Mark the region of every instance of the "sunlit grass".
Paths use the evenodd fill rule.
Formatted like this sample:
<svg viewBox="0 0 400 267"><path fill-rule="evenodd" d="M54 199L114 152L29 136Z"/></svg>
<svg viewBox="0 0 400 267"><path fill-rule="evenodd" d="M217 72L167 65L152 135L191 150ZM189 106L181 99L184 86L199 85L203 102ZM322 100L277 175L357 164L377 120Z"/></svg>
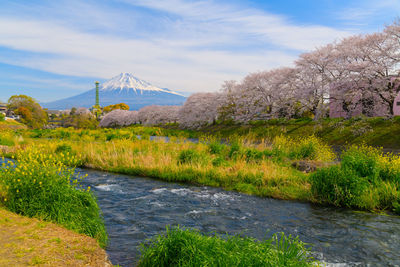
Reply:
<svg viewBox="0 0 400 267"><path fill-rule="evenodd" d="M248 237L211 235L204 235L195 230L176 228L167 228L166 233L160 235L154 238L148 243L142 246L142 255L140 261L139 266L143 267L150 266L180 266L184 267L195 266L298 266L317 266L305 245L296 238L288 237L283 234L275 235L270 239L259 241Z"/></svg>
<svg viewBox="0 0 400 267"><path fill-rule="evenodd" d="M60 154L46 153L45 147L39 145L37 146L31 146L26 149L17 151L15 155L16 160L3 163L0 169L0 202L11 211L27 216L55 222L67 228L87 235L96 238L103 247L107 240L105 228L101 213L94 196L90 191L79 187L79 182L83 178L75 175L75 170L69 166L75 166L80 164L79 156L59 153Z"/></svg>
<svg viewBox="0 0 400 267"><path fill-rule="evenodd" d="M400 160L394 156L377 156L371 169L378 170L380 174L367 175L354 173L347 168L336 166L321 170L311 176L292 167L292 163L301 161L319 166L326 166L326 162L332 162L336 157L331 148L315 136L292 138L280 135L270 139L262 139L253 134L242 136L234 135L222 142L214 136L204 135L200 136L199 143L191 143L183 136L186 132L173 131L169 141L163 139L150 141L150 134L160 135L172 132L155 127L146 128L141 126L121 129L81 130L65 129L19 132L25 139L23 146L15 145L22 150L24 146L35 146L42 144L48 155L53 155L60 160L63 153L68 153L76 159L72 166L84 166L102 170L138 176L147 176L170 182L179 182L220 187L245 193L266 197L316 202L367 210L399 210L398 181L394 181L395 177L400 177ZM338 184L341 177L352 180L358 189L363 183L366 189L362 189L362 193L353 192L344 185ZM365 158L368 163L369 152L363 150L351 158ZM341 199L349 199L351 195L358 195L357 202ZM141 133L141 139L137 138L137 133ZM47 138L38 138L37 134ZM333 187L328 190L329 183ZM377 177L392 177L382 179ZM362 169L364 165L357 166Z"/></svg>

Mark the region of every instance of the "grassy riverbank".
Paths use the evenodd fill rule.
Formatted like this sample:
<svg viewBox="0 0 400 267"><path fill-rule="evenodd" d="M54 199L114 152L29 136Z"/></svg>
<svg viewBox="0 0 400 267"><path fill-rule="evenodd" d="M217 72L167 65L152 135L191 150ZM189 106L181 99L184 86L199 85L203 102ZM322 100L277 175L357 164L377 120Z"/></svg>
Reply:
<svg viewBox="0 0 400 267"><path fill-rule="evenodd" d="M66 229L55 224L36 219L23 216L13 213L0 206L0 266L90 266L97 267L113 266L107 259L106 252L100 248L96 240L87 236Z"/></svg>
<svg viewBox="0 0 400 267"><path fill-rule="evenodd" d="M376 118L358 117L346 120L341 118L331 119L330 118L317 121L309 119L293 119L289 120L283 119L278 119L263 121L252 122L247 125L226 124L226 123L210 125L199 130L200 133L210 134L224 138L228 138L235 135L244 137L249 136L255 139L272 139L277 136L284 135L291 138L298 138L313 135L319 138L327 144L340 146L354 144L366 144L370 146L400 149L400 117L389 118L374 117ZM178 126L167 126L168 129L176 129Z"/></svg>
<svg viewBox="0 0 400 267"><path fill-rule="evenodd" d="M61 153L58 157L44 153L40 146L30 146L25 149L20 149L13 151L13 156L17 159L14 161L3 161L0 171L0 204L11 211L25 216L37 218L56 223L79 233L85 234L98 240L99 244L104 247L107 241L107 237L104 224L99 207L94 196L90 191L79 187L79 181L84 178L75 176L74 169L69 166L79 165L79 161L75 156Z"/></svg>
<svg viewBox="0 0 400 267"><path fill-rule="evenodd" d="M184 138L175 137L171 133L169 142L163 139L152 141L144 133L159 130L155 127L134 127L122 129L104 129L88 131L68 129L16 132L8 134L19 134L23 137L8 136L7 138L15 141L15 147L41 147L41 153L59 158L61 151L67 151L75 155L79 165L102 170L134 175L151 177L167 181L213 186L260 196L312 202L373 211L394 211L399 213L400 185L400 166L398 156L383 154L379 149L371 150L363 146L354 146L344 153L342 163L333 163L335 156L331 148L318 138L312 136L294 139L282 136L278 136L271 140L244 138L237 136L229 140L229 145L222 144L214 137L200 137L200 143L187 142ZM310 171L317 171L310 174L298 170L295 166L304 166ZM368 168L370 172L362 172L362 168ZM137 133L142 133L142 139L137 138ZM171 132L175 134L181 134L175 130Z"/></svg>
<svg viewBox="0 0 400 267"><path fill-rule="evenodd" d="M55 140L17 136L20 132L3 132L2 137L5 155L13 157L16 161L3 164L0 170L0 202L9 210L28 216L54 222L74 231L93 237L103 246L106 241L104 227L98 207L90 191L79 187L80 178L73 175L74 170L67 167L85 166L127 173L157 177L165 180L214 185L255 194L274 192L276 197L287 198L297 197L300 191L296 188L304 177L289 167L286 157L320 159L332 156L328 150L323 154L311 148L304 150L309 145L327 149L317 139L306 139L298 145L291 141L283 138L277 139L275 149L263 150L260 146L250 147L238 142L230 146L224 145L212 140L207 143L194 144L183 140L175 140L171 142L143 140L130 140L99 141L91 143L71 140ZM250 238L228 237L207 237L195 231L174 229L161 236L151 245L147 244L142 252L141 266L168 266L179 262L180 266L198 266L198 264L246 265L250 263L275 266L311 266L313 260L307 255L308 251L300 241L282 236L261 242ZM20 261L24 264L57 264L61 252L66 258L62 265L89 262L95 267L100 253L91 246L71 247L62 251L69 237L58 236L56 229L49 240L43 236L48 232L47 227L42 231L35 228L33 232L37 242L26 242L27 246L16 242L4 244L13 248L16 255L7 255L2 259L5 263L13 261L14 257L21 257ZM31 239L30 235L26 236L20 235L20 231L25 231L24 225L14 225L18 236L4 237L5 241L18 238ZM262 191L263 179L269 179L276 191ZM160 249L166 248L157 241L175 245L166 249L170 252L167 256ZM3 221L8 223L14 215L8 212ZM190 248L203 254L188 255ZM245 171L249 165L259 169ZM11 253L8 249L3 253ZM161 259L164 255L169 259ZM293 181L289 182L293 175Z"/></svg>
<svg viewBox="0 0 400 267"><path fill-rule="evenodd" d="M247 125L239 125L223 123L210 125L196 131L190 130L181 130L177 124L171 124L160 127L146 127L138 125L120 129L106 129L70 131L65 129L47 130L33 130L27 131L32 137L53 138L67 138L71 140L82 140L82 138L89 140L96 140L106 138L110 140L115 139L125 139L127 135L135 136L142 135L146 137L151 136L186 137L187 138L200 138L206 136L211 136L221 139L232 139L232 137L238 137L256 140L272 140L276 137L283 135L292 139L303 138L309 136L316 136L324 142L330 145L339 146L356 144L358 145L365 144L370 146L396 149L400 149L400 117L388 118L375 118L359 117L346 120L340 118L334 119L326 119L315 121L308 119L292 119L290 120L280 119L252 122Z"/></svg>
<svg viewBox="0 0 400 267"><path fill-rule="evenodd" d="M25 138L23 142L26 147L41 145L43 154L58 156L57 149L62 146L66 146L71 151L77 154L83 166L114 172L151 177L173 182L182 182L220 187L230 190L235 190L246 193L283 199L295 199L305 201L313 200L310 190L310 185L306 174L293 168L291 165L293 160L308 160L321 165L325 162L333 160L334 154L328 147L313 137L296 141L282 137L276 138L273 144L262 143L255 145L242 140L233 140L231 145L220 144L217 140L209 138L198 144L187 142L183 139L171 139L169 143L164 140L152 141L143 138L139 141L132 135L127 134L125 139L109 139L110 133L102 134L98 132L99 137L94 140L87 140L93 135L86 135L83 142L75 140L76 133L70 133L71 140L65 137L63 140L38 138L30 139ZM111 134L122 135L121 131Z"/></svg>

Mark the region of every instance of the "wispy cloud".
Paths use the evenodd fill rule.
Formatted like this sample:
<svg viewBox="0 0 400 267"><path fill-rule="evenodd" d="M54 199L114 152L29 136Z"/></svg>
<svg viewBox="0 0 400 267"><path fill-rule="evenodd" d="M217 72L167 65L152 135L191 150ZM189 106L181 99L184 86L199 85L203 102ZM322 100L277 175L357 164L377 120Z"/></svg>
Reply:
<svg viewBox="0 0 400 267"><path fill-rule="evenodd" d="M349 32L318 25L294 25L287 18L255 9L251 9L235 4L201 1L167 0L163 1L147 0L120 0L113 5L97 2L81 2L77 1L59 2L48 2L39 15L30 15L35 6L24 6L21 10L21 14L15 15L6 12L0 18L0 46L26 52L19 56L0 53L1 62L37 69L59 74L74 76L108 78L120 72L130 72L159 86L188 91L207 91L216 90L224 80L239 79L248 72L286 65L290 65L299 53L349 35Z"/></svg>
<svg viewBox="0 0 400 267"><path fill-rule="evenodd" d="M383 28L385 23L390 24L395 17L400 15L400 4L399 0L357 0L353 2L349 2L349 4L340 10L334 12L336 17L351 26L361 26L359 30L369 31L380 30ZM379 25L377 30L377 25Z"/></svg>

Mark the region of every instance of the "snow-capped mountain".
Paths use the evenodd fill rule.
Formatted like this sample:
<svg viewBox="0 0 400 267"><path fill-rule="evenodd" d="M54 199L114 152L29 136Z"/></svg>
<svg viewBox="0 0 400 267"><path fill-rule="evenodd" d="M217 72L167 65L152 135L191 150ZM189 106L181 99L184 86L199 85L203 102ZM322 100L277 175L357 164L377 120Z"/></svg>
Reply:
<svg viewBox="0 0 400 267"><path fill-rule="evenodd" d="M144 106L151 105L182 105L186 99L186 97L179 93L165 88L159 88L128 73L121 73L120 75L116 76L100 85L99 91L100 105L104 107L111 104L124 103L129 105L131 110L137 110ZM85 107L89 108L95 104L95 87L93 89L78 95L68 98L42 104L43 107L50 109L59 109L57 110L68 109L74 107Z"/></svg>
<svg viewBox="0 0 400 267"><path fill-rule="evenodd" d="M156 87L145 81L139 79L131 74L127 73L121 73L121 74L113 78L102 84L99 90L104 92L109 91L127 91L131 90L137 93L143 94L143 92L148 91L160 92L169 93L181 96L184 96L176 92L166 89Z"/></svg>

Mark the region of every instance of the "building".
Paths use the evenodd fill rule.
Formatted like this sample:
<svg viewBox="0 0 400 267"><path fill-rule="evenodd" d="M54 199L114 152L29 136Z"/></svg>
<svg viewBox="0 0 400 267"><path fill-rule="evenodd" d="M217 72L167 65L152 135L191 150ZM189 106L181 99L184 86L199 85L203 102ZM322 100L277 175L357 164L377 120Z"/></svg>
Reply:
<svg viewBox="0 0 400 267"><path fill-rule="evenodd" d="M3 103L0 102L0 113L4 114L6 117L8 109L7 107L7 104Z"/></svg>

